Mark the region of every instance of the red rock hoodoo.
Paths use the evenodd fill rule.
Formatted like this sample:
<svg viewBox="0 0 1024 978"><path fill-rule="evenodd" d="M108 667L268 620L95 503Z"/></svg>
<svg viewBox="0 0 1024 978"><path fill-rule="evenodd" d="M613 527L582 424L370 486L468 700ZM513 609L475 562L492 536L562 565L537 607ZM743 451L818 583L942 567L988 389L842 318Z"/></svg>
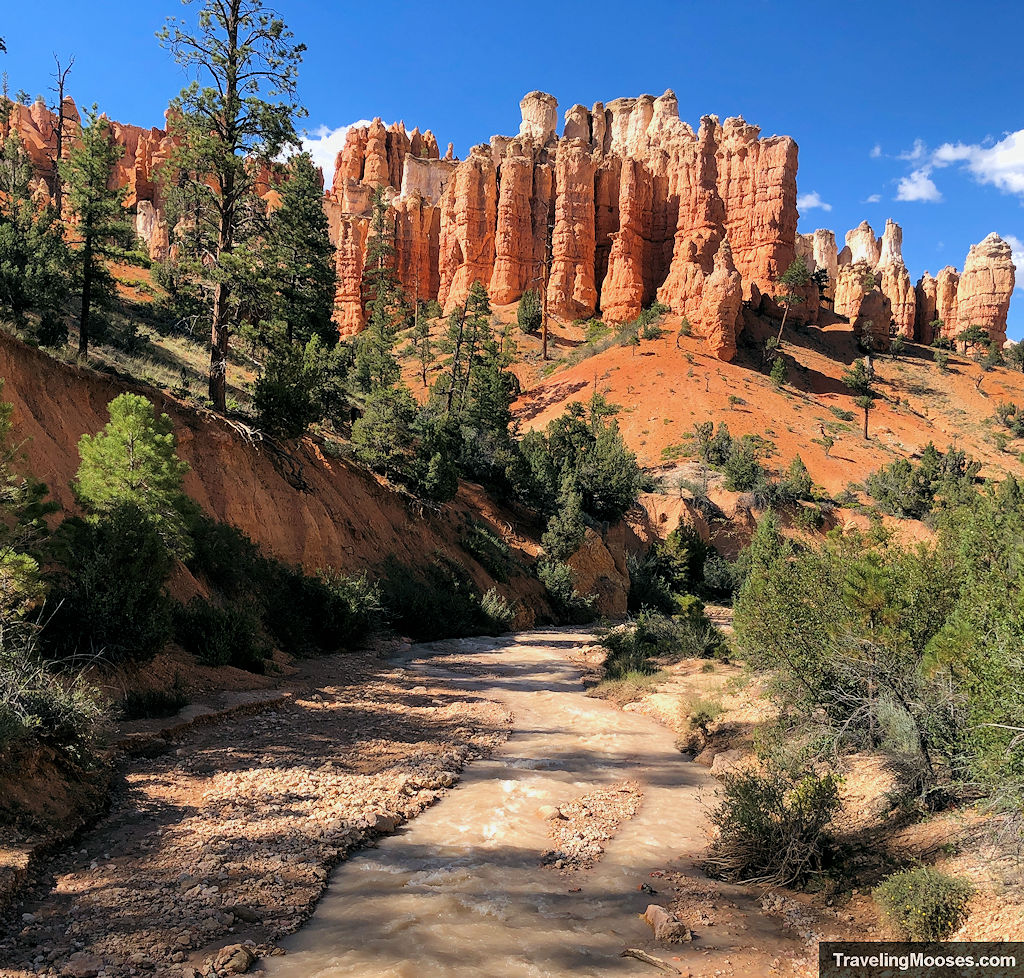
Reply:
<svg viewBox="0 0 1024 978"><path fill-rule="evenodd" d="M403 126L384 127L380 120L349 132L326 199L338 237L338 320L345 333L363 317L352 282L358 279L359 249L352 246L351 222L368 223L371 187L388 186L396 218L397 268L404 287L424 297L423 283L437 267L437 289L427 292L449 310L461 303L474 279L486 284L496 305L516 302L527 289L546 289L552 316L577 319L600 313L609 323L629 320L657 298L693 319L719 355L732 356L740 318L735 296L759 299L796 255L796 143L787 137L760 138L759 130L740 119L703 118L698 134L679 117L675 94L624 99L587 108L576 104L565 113L564 136L557 137L557 101L545 93L531 92L521 101L522 123L516 137L495 136L463 161L438 160L432 135L420 147L406 143ZM409 223L405 199L417 192L417 222ZM703 300L704 282L715 275L714 294ZM730 252L716 257L728 236ZM409 277L418 268L418 285Z"/></svg>

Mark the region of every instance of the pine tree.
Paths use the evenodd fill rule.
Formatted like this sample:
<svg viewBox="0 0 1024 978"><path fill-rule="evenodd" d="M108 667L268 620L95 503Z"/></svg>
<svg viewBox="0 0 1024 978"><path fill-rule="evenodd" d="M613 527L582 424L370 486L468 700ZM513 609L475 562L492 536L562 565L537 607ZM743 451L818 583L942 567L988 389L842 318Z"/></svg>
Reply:
<svg viewBox="0 0 1024 978"><path fill-rule="evenodd" d="M333 319L336 275L319 177L308 154L300 154L291 160L281 191L281 204L268 219L265 235L243 250L252 253L258 273L235 288L237 299L252 281L252 307L264 313L254 330L254 343L264 350L263 368L254 388L254 401L262 429L285 438L300 437L311 424L322 419L327 406L323 395L328 385L342 385L348 358L333 355L339 337Z"/></svg>
<svg viewBox="0 0 1024 978"><path fill-rule="evenodd" d="M326 345L333 345L338 335L333 320L336 279L334 248L331 244L319 175L308 153L301 153L291 159L280 193L281 203L269 218L263 259L268 268L269 282L275 293L279 318L285 322L287 342L303 346L316 334Z"/></svg>
<svg viewBox="0 0 1024 978"><path fill-rule="evenodd" d="M787 470L782 487L786 496L795 500L807 500L812 498L813 484L809 473L801 457L797 455L792 460Z"/></svg>
<svg viewBox="0 0 1024 978"><path fill-rule="evenodd" d="M125 147L116 144L108 119L98 116L94 105L81 134L81 144L72 150L68 159L60 165L74 222L72 228L73 244L77 245L80 291L79 356L85 358L88 353L94 307L113 295L112 282L104 262L118 246L125 247L131 243L133 233L124 204L127 188L112 189L110 185L115 163L122 157Z"/></svg>
<svg viewBox="0 0 1024 978"><path fill-rule="evenodd" d="M808 270L804 258L796 258L780 277L777 283L781 291L775 298L784 306L784 312L777 338L777 346L781 346L783 331L788 314L792 306L803 303L805 299L803 291L812 280L811 274Z"/></svg>
<svg viewBox="0 0 1024 978"><path fill-rule="evenodd" d="M183 556L188 552L188 534L185 518L188 505L183 489L183 478L189 466L178 458L170 419L165 413L157 417L150 401L139 395L124 393L108 404L110 419L102 431L94 436L83 435L79 443L80 464L74 486L76 496L84 507L95 513L104 513L125 505L137 508L156 529L170 552Z"/></svg>
<svg viewBox="0 0 1024 978"><path fill-rule="evenodd" d="M380 387L371 391L366 400L363 412L353 425L351 439L360 460L382 474L390 481L406 470L413 456L415 441L414 427L417 416L417 404L406 387L400 385L396 387Z"/></svg>
<svg viewBox="0 0 1024 978"><path fill-rule="evenodd" d="M585 536L586 527L583 510L583 496L577 483L572 479L567 479L560 493L558 510L549 520L541 541L546 556L557 562L563 562L574 554L582 544Z"/></svg>
<svg viewBox="0 0 1024 978"><path fill-rule="evenodd" d="M453 310L448 319L446 333L437 346L442 354L440 365L442 371L435 382L434 394L443 401L445 414L451 415L458 404L458 395L463 387L467 373L465 349L466 316L467 312L465 304L462 309Z"/></svg>
<svg viewBox="0 0 1024 978"><path fill-rule="evenodd" d="M583 494L586 511L596 519L610 523L618 521L636 501L643 480L635 455L625 444L616 421L613 417L610 421L600 421L592 448L587 454L579 471L579 479Z"/></svg>
<svg viewBox="0 0 1024 978"><path fill-rule="evenodd" d="M212 271L211 347L209 397L218 411L226 410L227 361L230 338L234 278L231 257L246 217L245 202L251 197L262 166L270 166L284 148L299 143L292 119L305 114L296 101L297 70L306 46L294 44L284 21L263 6L262 0L200 0L197 25L191 33L181 21L170 20L157 36L184 69L213 79L207 87L194 80L172 103L171 131L181 142L173 161L182 182L191 183L207 202L215 228L215 266Z"/></svg>
<svg viewBox="0 0 1024 978"><path fill-rule="evenodd" d="M363 301L369 311L366 327L359 334L356 341L355 374L359 389L366 394L393 386L401 377L401 369L395 355L397 336L408 316L404 294L394 272L393 224L382 191L378 188L373 197L373 210L362 279Z"/></svg>
<svg viewBox="0 0 1024 978"><path fill-rule="evenodd" d="M857 358L849 370L844 372L842 379L855 395L855 402L864 412L864 426L863 433L866 441L869 436L868 432L869 414L878 395L873 386L874 375L872 370L867 367L864 360Z"/></svg>
<svg viewBox="0 0 1024 978"><path fill-rule="evenodd" d="M430 321L419 308L421 304L417 303L414 326L409 335L408 343L402 352L404 356L413 358L419 363L421 382L425 390L429 388L428 372L437 360L437 353L431 335Z"/></svg>
<svg viewBox="0 0 1024 978"><path fill-rule="evenodd" d="M41 314L40 338L46 341L55 339L63 326L59 310L65 296L69 257L61 226L53 207L39 206L32 198L30 183L32 166L16 132L11 132L0 148L0 311L5 311L17 325L24 324L26 311L35 310Z"/></svg>

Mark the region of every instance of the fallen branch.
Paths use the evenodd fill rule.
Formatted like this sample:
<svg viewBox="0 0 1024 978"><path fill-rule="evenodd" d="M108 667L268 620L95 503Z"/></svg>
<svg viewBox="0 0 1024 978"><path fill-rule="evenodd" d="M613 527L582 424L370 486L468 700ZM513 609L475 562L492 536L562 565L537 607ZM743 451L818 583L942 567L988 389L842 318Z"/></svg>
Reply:
<svg viewBox="0 0 1024 978"><path fill-rule="evenodd" d="M633 948L627 948L622 952L621 957L631 957L648 964L656 968L665 973L678 975L681 974L680 970L667 962L651 955L641 949Z"/></svg>

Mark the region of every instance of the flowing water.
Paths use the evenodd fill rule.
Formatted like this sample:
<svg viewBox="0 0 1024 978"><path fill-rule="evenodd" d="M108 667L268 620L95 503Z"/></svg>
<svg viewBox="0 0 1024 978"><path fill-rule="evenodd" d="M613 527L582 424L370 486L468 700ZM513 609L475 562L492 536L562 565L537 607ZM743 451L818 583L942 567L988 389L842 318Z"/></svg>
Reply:
<svg viewBox="0 0 1024 978"><path fill-rule="evenodd" d="M645 947L657 954L648 926L638 916L653 899L637 890L651 872L680 857L695 855L704 845L701 788L710 788L706 769L682 760L670 731L642 715L626 712L584 694L579 671L564 658L566 648L590 641L586 634L550 629L499 639L470 639L416 647L406 665L465 693L503 701L515 715L512 737L490 758L469 764L459 785L437 804L378 845L339 864L310 923L283 943L288 955L264 960L264 971L277 978L450 978L637 975L651 969L621 955L624 947ZM560 805L596 788L630 779L639 780L644 796L638 815L622 824L594 868L564 876L540 863L542 854L553 847L548 824L536 814L541 805Z"/></svg>

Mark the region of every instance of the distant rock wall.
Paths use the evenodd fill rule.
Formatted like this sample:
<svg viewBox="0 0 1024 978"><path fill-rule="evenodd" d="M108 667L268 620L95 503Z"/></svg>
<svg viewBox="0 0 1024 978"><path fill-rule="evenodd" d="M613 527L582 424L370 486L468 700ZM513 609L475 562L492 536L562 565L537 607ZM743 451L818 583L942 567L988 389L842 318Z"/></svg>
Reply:
<svg viewBox="0 0 1024 978"><path fill-rule="evenodd" d="M952 340L968 326L979 325L999 347L1006 342L1006 319L1016 279L1011 246L994 233L970 248L962 275L951 265L941 270L936 278L926 271L914 286L902 255L902 228L889 219L880 238L866 221L846 234L845 247L836 254L834 236L829 244L829 232L820 230L811 235L798 235L798 253L812 269L827 269L835 312L853 321L861 315L862 300L875 288L887 301L889 331L884 338L881 328L875 325L872 331L875 341L888 343L888 338L897 334L927 344L940 337ZM884 314L884 309L873 303L872 314Z"/></svg>
<svg viewBox="0 0 1024 978"><path fill-rule="evenodd" d="M135 229L149 249L151 258L162 259L168 255L169 237L166 226L160 168L170 159L175 142L163 129L146 129L111 121L111 128L115 142L124 147L124 153L115 165L113 180L115 186L128 188L125 205L135 212ZM35 191L50 196L54 184L58 119L41 101L28 106L13 104L9 119L0 119L0 143L13 131L17 133L35 171ZM63 155L65 159L75 145L80 144L81 117L73 99L69 96L64 99L64 130Z"/></svg>

